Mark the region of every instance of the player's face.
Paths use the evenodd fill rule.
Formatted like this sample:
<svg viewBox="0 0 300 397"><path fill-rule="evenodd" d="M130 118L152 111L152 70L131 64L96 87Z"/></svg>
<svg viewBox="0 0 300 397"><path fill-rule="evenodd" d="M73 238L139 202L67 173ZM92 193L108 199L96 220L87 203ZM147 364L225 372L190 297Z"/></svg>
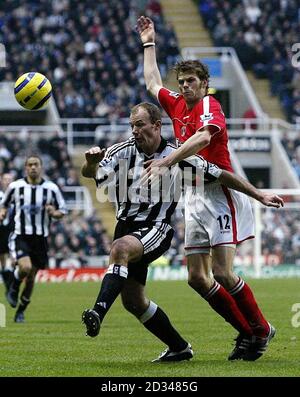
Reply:
<svg viewBox="0 0 300 397"><path fill-rule="evenodd" d="M33 180L36 180L40 178L42 170L42 166L40 161L38 158L32 157L27 160L25 167L26 173L29 178Z"/></svg>
<svg viewBox="0 0 300 397"><path fill-rule="evenodd" d="M3 174L1 181L1 185L3 190L6 190L8 186L13 180L13 176L11 174L5 173L7 174Z"/></svg>
<svg viewBox="0 0 300 397"><path fill-rule="evenodd" d="M160 143L160 127L161 125L160 120L153 124L148 113L144 108L140 107L135 113L130 115L130 122L132 130L132 133L135 138L137 146L147 154L151 154L155 152Z"/></svg>
<svg viewBox="0 0 300 397"><path fill-rule="evenodd" d="M184 73L179 75L178 76L178 83L180 92L183 96L185 100L187 103L191 103L195 102L204 97L206 93L207 81L201 81L197 75L195 74Z"/></svg>

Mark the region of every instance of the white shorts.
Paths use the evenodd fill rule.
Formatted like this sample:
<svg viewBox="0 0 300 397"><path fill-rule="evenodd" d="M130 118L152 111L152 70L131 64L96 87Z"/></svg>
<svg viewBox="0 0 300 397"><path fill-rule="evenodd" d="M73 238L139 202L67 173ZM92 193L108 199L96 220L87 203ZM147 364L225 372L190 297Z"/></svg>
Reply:
<svg viewBox="0 0 300 397"><path fill-rule="evenodd" d="M243 241L254 237L254 220L251 206L249 198L244 194L228 188L215 182L205 185L203 194L192 195L191 193L185 195L185 245L186 255L198 253L209 253L211 248L221 245L235 246Z"/></svg>

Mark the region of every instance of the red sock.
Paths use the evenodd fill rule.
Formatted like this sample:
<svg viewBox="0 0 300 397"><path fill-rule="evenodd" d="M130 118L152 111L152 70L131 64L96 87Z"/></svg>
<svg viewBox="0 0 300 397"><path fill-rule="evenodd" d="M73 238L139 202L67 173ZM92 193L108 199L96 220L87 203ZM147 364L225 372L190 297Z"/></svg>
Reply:
<svg viewBox="0 0 300 397"><path fill-rule="evenodd" d="M204 297L208 302L213 309L219 314L236 329L243 334L249 335L253 335L252 330L243 315L240 311L235 301L232 297L219 283L215 281L214 284L207 294Z"/></svg>
<svg viewBox="0 0 300 397"><path fill-rule="evenodd" d="M237 283L229 292L234 299L237 305L244 316L247 320L253 331L254 335L261 337L266 337L269 331L269 325L259 308L257 304L254 296L249 286L240 278Z"/></svg>

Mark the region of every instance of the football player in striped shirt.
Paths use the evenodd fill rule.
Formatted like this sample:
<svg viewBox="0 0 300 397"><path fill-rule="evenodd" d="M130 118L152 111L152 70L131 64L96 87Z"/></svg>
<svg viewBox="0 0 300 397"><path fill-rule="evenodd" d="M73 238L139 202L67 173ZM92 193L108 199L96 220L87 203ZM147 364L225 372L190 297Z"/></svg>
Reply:
<svg viewBox="0 0 300 397"><path fill-rule="evenodd" d="M20 301L15 316L15 322L24 322L24 312L28 305L32 294L37 271L46 267L48 263L48 252L47 238L49 231L51 219L61 219L67 211L65 202L58 186L49 180L45 180L42 176L43 171L41 158L36 154L28 156L25 162L25 170L26 176L11 183L6 190L0 206L0 222L4 219L10 206L14 205L14 227L9 239L9 246L10 254L17 265L15 270L13 279L6 297L10 305L15 308L18 304L20 286L24 279L24 287L20 297Z"/></svg>
<svg viewBox="0 0 300 397"><path fill-rule="evenodd" d="M0 223L0 270L3 281L7 292L9 288L11 281L12 281L13 273L8 264L9 262L9 253L8 240L11 229L13 222L10 222L13 210L13 208L10 208L5 219ZM4 197L4 193L9 184L14 180L13 175L9 173L4 173L0 178L1 187L0 194L0 204L3 197Z"/></svg>

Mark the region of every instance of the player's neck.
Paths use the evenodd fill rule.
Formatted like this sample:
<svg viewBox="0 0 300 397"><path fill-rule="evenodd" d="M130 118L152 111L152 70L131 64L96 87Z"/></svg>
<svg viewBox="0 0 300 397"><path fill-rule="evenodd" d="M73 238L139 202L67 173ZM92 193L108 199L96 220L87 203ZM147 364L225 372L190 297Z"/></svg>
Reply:
<svg viewBox="0 0 300 397"><path fill-rule="evenodd" d="M193 99L185 99L186 105L188 110L194 109L192 108L201 101L207 95L206 90L201 90L201 94L199 94Z"/></svg>
<svg viewBox="0 0 300 397"><path fill-rule="evenodd" d="M40 182L42 181L42 178L40 177L36 178L32 178L29 176L28 175L27 179L29 183L29 184L33 185L37 185L41 183Z"/></svg>
<svg viewBox="0 0 300 397"><path fill-rule="evenodd" d="M143 149L144 153L149 156L150 156L157 152L158 149L161 143L161 136L160 139L149 143L149 145L145 146Z"/></svg>
<svg viewBox="0 0 300 397"><path fill-rule="evenodd" d="M186 101L186 105L188 110L194 109L192 108L201 101L203 100L201 99L203 99L205 95L200 97L199 97L194 100L192 100Z"/></svg>
<svg viewBox="0 0 300 397"><path fill-rule="evenodd" d="M195 105L203 99L201 98L196 99L198 100L190 101L186 101L186 106L188 110L192 110Z"/></svg>

